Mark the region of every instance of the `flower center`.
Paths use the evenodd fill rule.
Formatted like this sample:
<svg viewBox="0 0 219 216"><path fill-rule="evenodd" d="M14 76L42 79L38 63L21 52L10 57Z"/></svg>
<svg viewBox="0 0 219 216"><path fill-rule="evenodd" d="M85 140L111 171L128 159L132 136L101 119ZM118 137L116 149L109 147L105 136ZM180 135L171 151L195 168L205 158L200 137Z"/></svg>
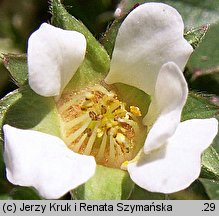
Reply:
<svg viewBox="0 0 219 216"><path fill-rule="evenodd" d="M96 159L97 163L103 165L111 167L120 167L123 162L132 159L136 154L139 149L138 141L138 137L141 127L143 127L141 113L138 107L134 106L130 106L128 111L126 108L126 104L118 99L118 96L112 91L110 91L100 85L95 85L95 86L87 88L76 93L64 94L57 103L57 108L60 115L62 136L63 139L69 148L78 153L88 155L93 155Z"/></svg>

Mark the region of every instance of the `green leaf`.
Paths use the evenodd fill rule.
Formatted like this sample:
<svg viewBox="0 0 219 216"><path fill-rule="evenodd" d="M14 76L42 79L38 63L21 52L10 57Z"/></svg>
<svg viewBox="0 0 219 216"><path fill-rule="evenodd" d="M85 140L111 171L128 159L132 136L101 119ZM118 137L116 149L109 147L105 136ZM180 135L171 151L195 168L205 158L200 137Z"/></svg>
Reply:
<svg viewBox="0 0 219 216"><path fill-rule="evenodd" d="M205 188L207 193L210 198L210 199L215 200L219 200L219 181L211 180L202 178L198 179L200 180Z"/></svg>
<svg viewBox="0 0 219 216"><path fill-rule="evenodd" d="M219 107L211 103L207 98L203 97L199 94L192 92L190 92L185 106L184 107L182 114L182 121L184 121L190 119L194 119L201 118L201 119L214 117L218 114L219 108Z"/></svg>
<svg viewBox="0 0 219 216"><path fill-rule="evenodd" d="M25 86L14 92L13 95L15 99L13 101L13 107L11 103L4 114L4 119L3 123L11 125L11 126L23 129L32 129L60 137L60 129L58 115L56 108L54 98L43 97L37 94L33 91L27 86Z"/></svg>
<svg viewBox="0 0 219 216"><path fill-rule="evenodd" d="M4 54L3 57L3 62L5 66L8 70L9 71L12 78L12 79L17 86L22 86L27 83L28 75L27 62L26 55L10 54Z"/></svg>
<svg viewBox="0 0 219 216"><path fill-rule="evenodd" d="M186 28L191 28L198 27L204 24L211 24L216 23L219 19L219 2L215 0L211 0L209 3L209 0L197 1L199 0L183 0L179 1L171 0L155 0L152 2L162 2L168 4L177 9L182 16L183 19L185 24ZM147 1L143 0L129 0L127 1L121 1L121 6L122 12L124 15L130 11L133 7L133 6L137 4L141 4L146 2L150 2L150 0Z"/></svg>
<svg viewBox="0 0 219 216"><path fill-rule="evenodd" d="M165 3L169 4L177 9L182 16L184 22L187 29L190 28L198 27L204 24L211 24L216 23L219 19L219 13L218 15L219 10L219 6L218 1L212 0L214 1L209 2L209 0L198 1L196 0L184 0L178 1L170 0L166 0Z"/></svg>
<svg viewBox="0 0 219 216"><path fill-rule="evenodd" d="M202 168L201 177L209 179L211 179L219 181L219 156L213 147L210 147L203 153L202 158Z"/></svg>
<svg viewBox="0 0 219 216"><path fill-rule="evenodd" d="M96 75L99 79L99 77L103 77L108 72L109 68L110 60L108 55L106 51L102 46L94 37L86 27L80 22L68 13L61 3L60 4L60 0L52 0L51 3L51 10L53 15L52 18L52 22L54 25L63 29L72 30L78 31L84 35L87 41L87 52L85 57L86 59L84 65L81 66L77 73L80 73L81 75L83 72L85 77L87 73L89 77L96 78ZM69 85L72 86L70 81Z"/></svg>
<svg viewBox="0 0 219 216"><path fill-rule="evenodd" d="M195 51L192 55L188 63L188 69L191 73L190 86L194 89L200 90L219 95L219 87L218 89L219 81L219 61L218 63L219 50L215 47L219 47L219 40L218 36L219 32L219 23L218 23L215 25L210 26L209 31L206 33L205 37L200 45Z"/></svg>
<svg viewBox="0 0 219 216"><path fill-rule="evenodd" d="M129 196L132 191L134 184L131 180L128 173L125 171L119 169L115 169L102 166L98 165L96 169L96 172L94 176L87 182L83 185L72 191L73 197L75 199L84 200L82 199L89 200L115 200L128 199Z"/></svg>

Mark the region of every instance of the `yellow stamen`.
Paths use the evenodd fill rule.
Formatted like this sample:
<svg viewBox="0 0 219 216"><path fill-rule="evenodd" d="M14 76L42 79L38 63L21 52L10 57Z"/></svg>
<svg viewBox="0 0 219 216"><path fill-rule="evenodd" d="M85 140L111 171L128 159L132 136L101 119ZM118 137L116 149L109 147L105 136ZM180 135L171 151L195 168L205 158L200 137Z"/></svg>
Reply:
<svg viewBox="0 0 219 216"><path fill-rule="evenodd" d="M65 141L70 149L81 154L92 155L96 158L97 163L107 166L114 167L120 167L124 162L132 159L134 155L134 147L139 131L139 127L141 127L141 119L137 118L142 115L138 107L130 105L130 112L126 110L126 104L118 99L118 96L113 91L109 91L102 86L96 85L73 94L67 95L63 98L61 97L57 104L58 111L60 115L62 136L64 141Z"/></svg>
<svg viewBox="0 0 219 216"><path fill-rule="evenodd" d="M139 117L140 115L141 117L141 112L139 108L135 106L130 106L130 112L134 115Z"/></svg>

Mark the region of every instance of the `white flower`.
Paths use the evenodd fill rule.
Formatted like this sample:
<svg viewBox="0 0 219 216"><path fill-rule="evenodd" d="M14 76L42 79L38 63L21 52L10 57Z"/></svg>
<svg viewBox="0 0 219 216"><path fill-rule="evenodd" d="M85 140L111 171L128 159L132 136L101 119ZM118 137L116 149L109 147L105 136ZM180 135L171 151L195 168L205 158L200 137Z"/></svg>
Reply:
<svg viewBox="0 0 219 216"><path fill-rule="evenodd" d="M139 88L151 96L152 100L148 112L143 121L150 129L142 149L134 159L127 164L127 169L133 181L142 188L153 192L172 193L188 187L200 175L201 154L212 142L217 132L218 123L216 119L194 119L180 123L181 112L186 101L188 93L188 88L182 72L187 61L193 49L183 37L184 25L181 17L175 9L162 3L144 3L131 12L123 22L118 33L112 57L110 70L105 80L109 84L120 82ZM74 153L66 147L63 141L57 137L30 130L21 130L4 125L5 143L5 158L8 180L15 184L35 187L44 198L57 198L88 180L95 173L95 162L93 157ZM80 33L58 29L47 24L43 24L39 29L31 35L28 45L29 84L34 91L44 96L59 96L82 62L85 54L86 45L84 37Z"/></svg>

